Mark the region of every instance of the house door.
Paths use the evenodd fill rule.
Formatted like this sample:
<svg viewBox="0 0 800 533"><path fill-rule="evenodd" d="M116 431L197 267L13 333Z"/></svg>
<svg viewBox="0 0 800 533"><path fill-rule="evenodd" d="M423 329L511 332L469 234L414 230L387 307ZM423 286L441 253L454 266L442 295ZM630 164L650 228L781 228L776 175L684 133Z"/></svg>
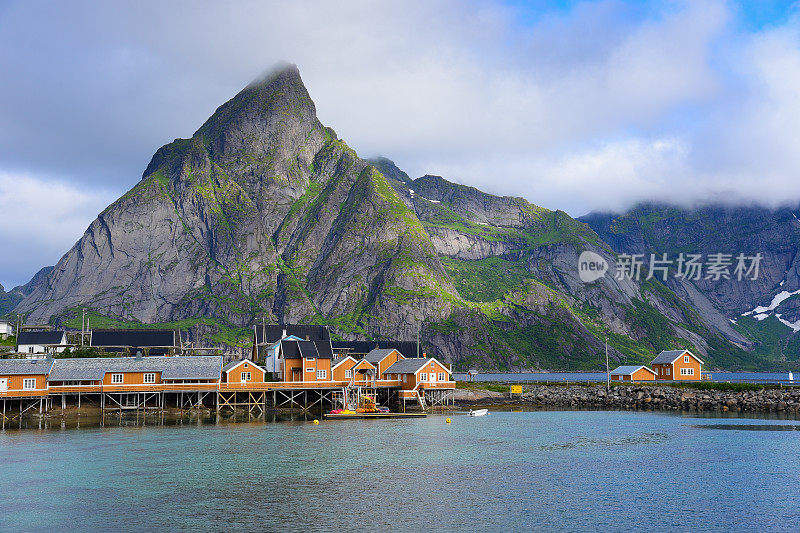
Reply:
<svg viewBox="0 0 800 533"><path fill-rule="evenodd" d="M7 378L0 378L0 391L7 391L8 387Z"/></svg>

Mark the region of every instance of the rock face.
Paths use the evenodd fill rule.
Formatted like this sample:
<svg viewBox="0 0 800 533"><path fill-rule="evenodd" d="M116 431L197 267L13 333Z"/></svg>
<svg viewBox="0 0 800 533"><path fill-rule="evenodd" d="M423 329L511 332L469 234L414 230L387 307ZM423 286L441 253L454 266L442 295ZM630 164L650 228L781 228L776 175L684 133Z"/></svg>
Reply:
<svg viewBox="0 0 800 533"><path fill-rule="evenodd" d="M691 282L670 277L667 286L728 338L734 342L746 344L753 340L762 345L767 342L786 346L773 356L784 360L800 358L800 341L795 334L800 328L800 267L800 206L771 209L753 206L737 207L714 205L691 209L655 204L642 204L621 215L592 214L580 219L588 224L618 253L641 254L649 261L650 254L667 254L670 259L677 259L680 254L700 254L705 261L714 254L727 254L731 255L730 277L709 278L706 271L699 279ZM756 279L740 279L735 273L736 257L740 254L751 257L759 253L763 256Z"/></svg>
<svg viewBox="0 0 800 533"><path fill-rule="evenodd" d="M418 219L402 202L382 174L362 159L317 120L315 108L295 66L288 66L250 85L216 111L190 139L178 139L158 150L136 186L99 215L76 245L60 260L53 271L16 307L32 321L44 320L85 304L101 313L146 322L160 322L200 316L218 317L235 326L246 326L265 314L268 321L323 321L330 317L345 318L357 328L374 335L409 338L422 317L446 318L451 308L442 296L456 293Z"/></svg>

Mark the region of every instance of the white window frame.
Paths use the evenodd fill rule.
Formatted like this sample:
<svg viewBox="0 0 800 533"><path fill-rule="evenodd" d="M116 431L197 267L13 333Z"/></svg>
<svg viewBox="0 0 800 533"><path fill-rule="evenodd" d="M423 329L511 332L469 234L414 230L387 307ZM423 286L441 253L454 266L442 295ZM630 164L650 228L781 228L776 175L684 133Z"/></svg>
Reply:
<svg viewBox="0 0 800 533"><path fill-rule="evenodd" d="M143 377L143 382L146 384L153 384L156 382L155 379L155 373L145 373Z"/></svg>
<svg viewBox="0 0 800 533"><path fill-rule="evenodd" d="M690 362L689 359L690 359L688 355L685 355L684 358L684 363L688 364Z"/></svg>
<svg viewBox="0 0 800 533"><path fill-rule="evenodd" d="M243 383L248 382L252 380L252 373L248 371L249 372L241 372L241 382Z"/></svg>
<svg viewBox="0 0 800 533"><path fill-rule="evenodd" d="M407 374L403 374L402 377L402 381L403 383L407 383Z"/></svg>
<svg viewBox="0 0 800 533"><path fill-rule="evenodd" d="M323 380L327 379L327 370L325 369L317 369L316 376L318 380Z"/></svg>
<svg viewBox="0 0 800 533"><path fill-rule="evenodd" d="M427 382L428 378L428 374L426 372L422 372L421 374L420 372L420 381L423 382Z"/></svg>
<svg viewBox="0 0 800 533"><path fill-rule="evenodd" d="M314 373L315 371L315 369L313 368L306 368L305 371L310 373Z"/></svg>
<svg viewBox="0 0 800 533"><path fill-rule="evenodd" d="M36 379L34 378L24 378L23 381L23 390L35 390L36 388Z"/></svg>
<svg viewBox="0 0 800 533"><path fill-rule="evenodd" d="M118 373L113 373L112 376L112 384L123 384L124 382L124 374Z"/></svg>
<svg viewBox="0 0 800 533"><path fill-rule="evenodd" d="M312 357L307 357L303 359L307 362L313 362L314 360L314 358Z"/></svg>
<svg viewBox="0 0 800 533"><path fill-rule="evenodd" d="M353 373L352 369L346 369L344 375L345 379L352 379Z"/></svg>
<svg viewBox="0 0 800 533"><path fill-rule="evenodd" d="M447 378L446 373L442 372L441 372L439 373L438 374L438 381L447 381Z"/></svg>
<svg viewBox="0 0 800 533"><path fill-rule="evenodd" d="M666 369L666 375L671 375L671 369L672 368L668 367Z"/></svg>

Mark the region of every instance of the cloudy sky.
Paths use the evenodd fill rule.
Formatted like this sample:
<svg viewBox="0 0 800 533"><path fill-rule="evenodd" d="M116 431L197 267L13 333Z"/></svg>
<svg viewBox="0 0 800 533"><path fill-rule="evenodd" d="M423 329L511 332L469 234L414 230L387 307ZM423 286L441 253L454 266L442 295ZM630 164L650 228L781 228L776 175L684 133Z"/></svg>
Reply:
<svg viewBox="0 0 800 533"><path fill-rule="evenodd" d="M711 200L756 202L771 205L800 200L800 7L790 2L679 1L654 3L615 1L583 2L508 1L296 2L48 2L0 0L0 282L7 288L27 281L41 266L54 264L104 207L135 184L156 148L176 138L189 137L216 108L277 61L296 62L322 119L363 156L386 154L413 177L433 173L492 192L523 196L537 204L579 216L591 210L621 210L640 200L653 199L686 203Z"/></svg>

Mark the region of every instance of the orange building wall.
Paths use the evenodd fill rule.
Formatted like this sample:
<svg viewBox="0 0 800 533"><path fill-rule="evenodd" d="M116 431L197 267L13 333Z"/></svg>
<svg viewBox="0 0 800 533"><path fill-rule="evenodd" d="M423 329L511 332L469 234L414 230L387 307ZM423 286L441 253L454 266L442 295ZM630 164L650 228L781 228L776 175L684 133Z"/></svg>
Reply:
<svg viewBox="0 0 800 533"><path fill-rule="evenodd" d="M23 380L32 378L36 379L36 389L42 389L47 388L46 375L30 374L32 375L0 375L0 378L4 378L8 380L7 382L8 390L23 390Z"/></svg>
<svg viewBox="0 0 800 533"><path fill-rule="evenodd" d="M265 372L251 363L245 362L226 373L226 378L228 383L242 383L242 372L251 372L251 380L248 382L255 383L264 383Z"/></svg>
<svg viewBox="0 0 800 533"><path fill-rule="evenodd" d="M689 356L689 363L684 363L684 357L682 354L673 364L673 380L701 380L701 366L699 362L691 356ZM680 368L694 368L694 375L680 375Z"/></svg>
<svg viewBox="0 0 800 533"><path fill-rule="evenodd" d="M104 377L102 384L105 386L132 385L144 384L144 374L155 374L155 382L146 384L147 385L157 384L161 383L161 372L107 372ZM123 374L123 381L121 384L112 382L112 374Z"/></svg>
<svg viewBox="0 0 800 533"><path fill-rule="evenodd" d="M627 375L611 374L611 379L617 381L652 381L657 378L650 372L643 368L633 373L633 375Z"/></svg>
<svg viewBox="0 0 800 533"><path fill-rule="evenodd" d="M424 373L428 373L428 378L421 387L431 383L430 376L431 372L436 373L436 381L433 383L453 383L450 380L450 376L446 367L434 360L430 360L426 365L415 374L405 374L406 378L406 382L402 382L404 374L399 374L400 386L402 390L409 390L416 387L419 374ZM441 381L437 378L439 373L444 373L447 377L447 381ZM392 373L384 376L385 379L396 379L396 375ZM431 361L435 365L431 369Z"/></svg>
<svg viewBox="0 0 800 533"><path fill-rule="evenodd" d="M671 365L661 364L654 364L653 367L654 372L656 372L656 380L671 380L672 378L671 369ZM670 373L668 376L665 372L668 367L670 369Z"/></svg>
<svg viewBox="0 0 800 533"><path fill-rule="evenodd" d="M684 355L681 355L674 363L673 365L665 364L654 364L652 369L658 373L656 379L661 380L684 380L697 381L701 380L701 364L693 356L689 355L689 363L684 363ZM680 368L694 368L694 375L680 375ZM670 375L665 375L665 369L670 368Z"/></svg>
<svg viewBox="0 0 800 533"><path fill-rule="evenodd" d="M357 362L352 359L347 359L338 366L333 370L333 381L349 381L349 378L345 378L345 371L350 370L355 366Z"/></svg>
<svg viewBox="0 0 800 533"><path fill-rule="evenodd" d="M331 359L316 359L312 362L308 362L304 359L284 359L284 381L293 381L292 376L292 368L300 368L302 377L300 381L309 382L317 382L316 374L317 370L326 369L326 378L320 381L331 381ZM310 372L306 372L306 368L313 368L314 370ZM299 381L295 379L294 381Z"/></svg>

